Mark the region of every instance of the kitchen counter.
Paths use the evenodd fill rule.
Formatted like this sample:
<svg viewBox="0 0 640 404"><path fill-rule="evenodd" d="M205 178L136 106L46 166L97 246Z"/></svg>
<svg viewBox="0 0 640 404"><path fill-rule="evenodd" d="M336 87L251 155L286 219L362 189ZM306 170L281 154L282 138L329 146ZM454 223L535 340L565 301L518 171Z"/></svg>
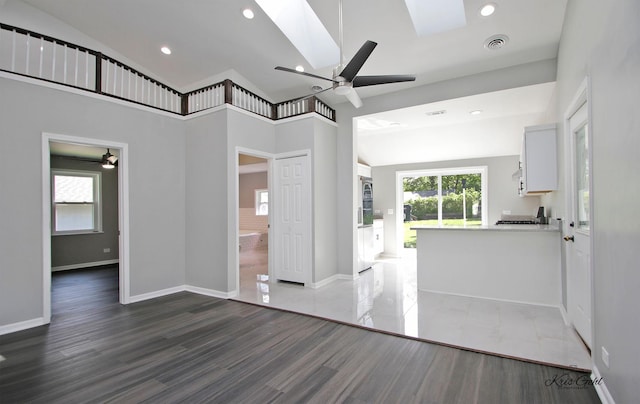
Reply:
<svg viewBox="0 0 640 404"><path fill-rule="evenodd" d="M558 227L551 225L493 225L481 227L437 227L413 226L417 234L417 277L418 289L427 291L543 305L559 306L561 302L561 265L560 252L562 240Z"/></svg>
<svg viewBox="0 0 640 404"><path fill-rule="evenodd" d="M425 226L412 226L410 230L453 230L476 231L505 231L540 232L559 232L560 230L558 226L550 225L538 225L534 224L528 225L515 225L499 225L477 226L471 226L467 227L461 226L449 226L445 227Z"/></svg>

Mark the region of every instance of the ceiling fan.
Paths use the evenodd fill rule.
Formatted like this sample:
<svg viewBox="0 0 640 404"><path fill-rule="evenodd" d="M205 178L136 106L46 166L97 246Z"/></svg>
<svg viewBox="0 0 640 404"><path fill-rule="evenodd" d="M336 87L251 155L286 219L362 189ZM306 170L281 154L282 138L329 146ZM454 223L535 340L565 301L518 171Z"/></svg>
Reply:
<svg viewBox="0 0 640 404"><path fill-rule="evenodd" d="M332 78L329 78L280 66L275 67L274 69L307 76L332 82L331 86L307 95L290 101L296 101L308 98L315 95L329 90L333 90L335 94L343 95L357 108L362 107L362 101L354 88L368 86L402 82L415 81L416 77L413 75L383 75L361 76L357 75L360 70L377 45L378 43L368 40L363 45L346 65L344 64L343 41L342 0L339 0L339 34L340 64L334 69Z"/></svg>

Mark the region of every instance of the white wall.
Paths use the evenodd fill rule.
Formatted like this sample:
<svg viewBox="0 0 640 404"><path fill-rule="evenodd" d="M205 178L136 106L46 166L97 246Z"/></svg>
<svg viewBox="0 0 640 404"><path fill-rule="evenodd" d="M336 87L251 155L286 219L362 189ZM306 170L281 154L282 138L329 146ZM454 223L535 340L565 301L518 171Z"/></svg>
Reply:
<svg viewBox="0 0 640 404"><path fill-rule="evenodd" d="M42 288L43 284L43 272L42 166L41 145L43 132L98 139L128 144L130 161L130 265L131 295L138 295L184 284L185 248L185 145L183 124L177 119L90 97L8 79L0 78L0 150L3 156L0 163L0 269L0 326L38 318L43 316ZM160 154L172 156L171 165L158 166L157 159Z"/></svg>
<svg viewBox="0 0 640 404"><path fill-rule="evenodd" d="M186 161L186 191L185 195L186 211L186 284L215 291L227 291L227 277L226 273L227 263L227 223L228 219L226 190L227 184L227 110L220 111L191 119L186 122L186 153L189 157Z"/></svg>
<svg viewBox="0 0 640 404"><path fill-rule="evenodd" d="M565 113L584 78L590 77L591 126L593 159L592 164L593 185L592 192L594 205L592 231L594 248L592 256L594 275L594 307L593 317L594 331L593 352L595 364L603 377L606 387L614 400L619 403L637 402L640 391L640 378L637 371L638 358L640 358L640 323L638 319L640 280L640 260L637 249L640 244L640 230L636 216L640 194L640 186L635 177L640 170L638 155L640 148L640 118L637 104L640 91L640 30L638 26L640 3L636 0L622 0L603 2L592 0L569 0L558 58L557 90L558 100L557 120L562 125ZM558 211L565 212L564 194L558 194L553 202ZM610 354L610 368L606 367L601 358L601 349L604 345ZM564 155L564 142L559 141L560 155ZM566 181L562 181L561 186L566 187Z"/></svg>
<svg viewBox="0 0 640 404"><path fill-rule="evenodd" d="M187 264L186 277L188 285L204 289L212 293L223 294L233 294L237 289L236 275L238 270L237 256L238 230L238 213L236 200L239 187L239 177L236 171L236 148L241 147L268 153L274 153L275 137L275 126L270 122L247 114L233 107L227 107L213 113L205 114L187 121L186 169L187 173L186 202Z"/></svg>
<svg viewBox="0 0 640 404"><path fill-rule="evenodd" d="M337 274L337 245L336 241L337 227L337 210L338 212L336 179L337 173L336 150L336 127L320 119L314 119L314 125L313 174L314 188L314 269L314 282L318 282Z"/></svg>
<svg viewBox="0 0 640 404"><path fill-rule="evenodd" d="M316 283L331 277L337 273L337 246L336 241L338 204L337 206L336 165L336 127L321 118L314 117L310 118L299 119L277 125L276 134L276 149L278 153L307 149L311 151L312 173L313 245L313 271L312 282Z"/></svg>
<svg viewBox="0 0 640 404"><path fill-rule="evenodd" d="M488 200L488 223L493 224L500 219L503 210L511 210L513 214L535 215L540 204L540 197L534 196L521 198L517 194L517 181L512 180L512 175L518 168L519 156L505 156L500 157L461 160L425 163L419 163L376 167L372 167L372 177L375 185L374 210L380 210L384 219L385 253L391 255L399 255L397 237L403 238L403 234L397 234L397 225L398 215L402 221L403 211L396 212L396 172L401 171L425 170L432 169L468 167L487 166L488 188L487 192ZM387 215L388 208L395 210L393 215Z"/></svg>

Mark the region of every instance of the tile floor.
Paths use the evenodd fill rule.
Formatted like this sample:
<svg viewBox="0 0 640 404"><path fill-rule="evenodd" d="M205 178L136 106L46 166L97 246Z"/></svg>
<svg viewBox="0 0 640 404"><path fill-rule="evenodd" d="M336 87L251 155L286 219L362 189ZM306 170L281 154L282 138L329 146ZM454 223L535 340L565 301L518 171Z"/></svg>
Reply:
<svg viewBox="0 0 640 404"><path fill-rule="evenodd" d="M588 352L573 329L565 325L558 308L512 303L427 292L417 291L415 250L408 249L402 259L380 259L371 269L366 271L355 281L338 280L318 289L305 288L299 285L280 282L269 282L267 271L267 256L266 249L243 252L240 257L240 290L237 300L304 313L469 349L566 367L574 367L587 370L591 368L591 359Z"/></svg>

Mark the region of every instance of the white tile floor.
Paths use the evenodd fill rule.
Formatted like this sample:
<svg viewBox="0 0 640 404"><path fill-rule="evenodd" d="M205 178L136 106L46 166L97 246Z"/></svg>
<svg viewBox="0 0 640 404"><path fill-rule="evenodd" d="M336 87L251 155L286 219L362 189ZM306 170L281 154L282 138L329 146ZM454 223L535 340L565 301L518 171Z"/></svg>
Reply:
<svg viewBox="0 0 640 404"><path fill-rule="evenodd" d="M305 288L299 285L268 281L266 259L266 250L256 250L242 253L240 259L240 290L238 300L324 317L377 329L475 350L567 367L591 369L591 359L588 352L573 329L565 325L560 312L557 308L505 302L417 291L415 250L408 250L403 259L388 259L378 261L371 270L366 271L355 281L340 280L318 289Z"/></svg>

